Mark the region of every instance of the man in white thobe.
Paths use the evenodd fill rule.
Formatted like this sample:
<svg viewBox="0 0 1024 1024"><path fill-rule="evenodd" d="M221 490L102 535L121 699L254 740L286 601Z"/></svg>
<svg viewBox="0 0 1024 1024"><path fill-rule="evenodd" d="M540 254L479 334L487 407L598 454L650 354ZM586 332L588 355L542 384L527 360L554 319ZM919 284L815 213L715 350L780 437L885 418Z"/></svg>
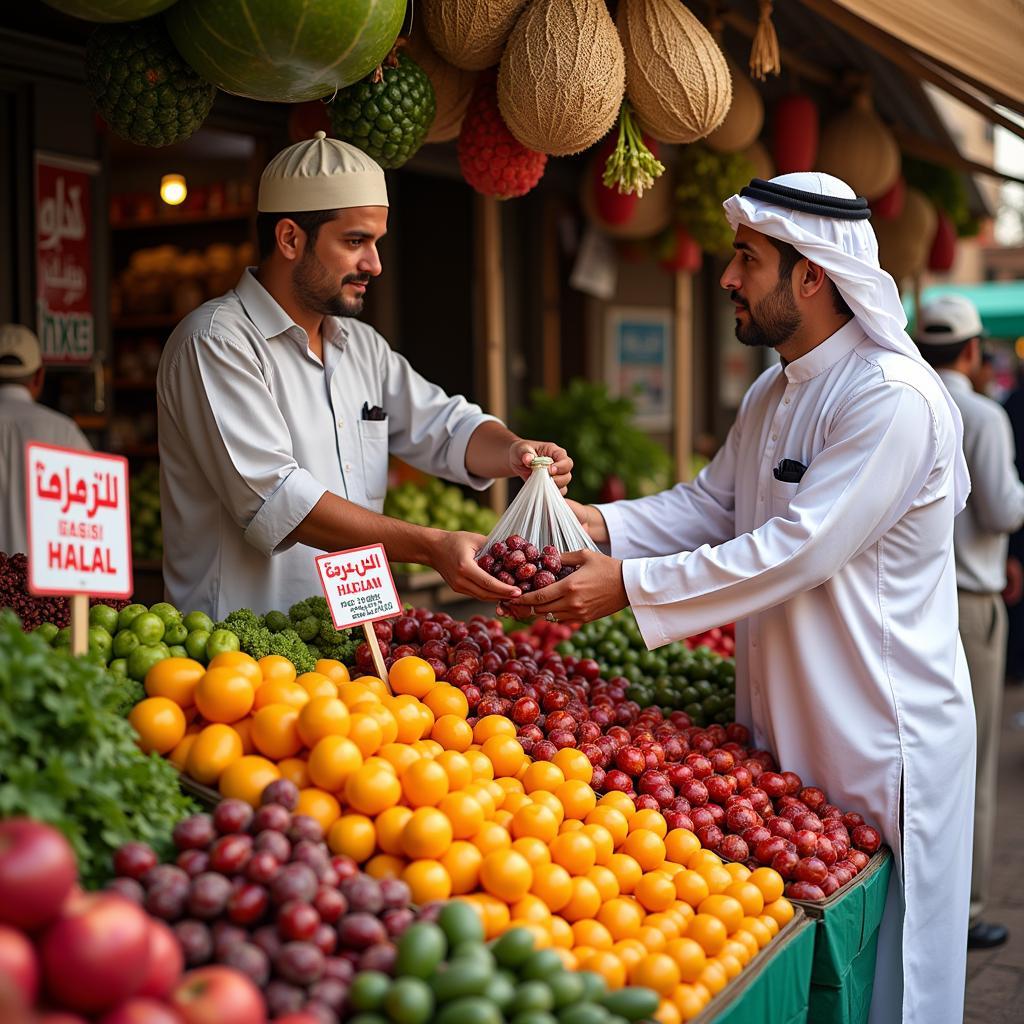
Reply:
<svg viewBox="0 0 1024 1024"><path fill-rule="evenodd" d="M563 560L582 567L565 581L519 599L516 610L573 620L595 619L630 604L649 648L737 620L737 719L753 723L756 743L773 750L783 766L879 827L896 861L880 936L871 1015L872 1024L959 1024L962 1019L970 878L975 742L970 682L958 633L952 522L969 493L958 410L905 331L905 319L893 279L880 269L867 206L843 181L812 172L754 182L724 204L735 233L735 254L720 281L736 305L736 335L746 344L773 347L783 360L763 373L748 392L723 449L695 481L647 498L597 507L576 506L581 523L612 555L582 551Z"/></svg>

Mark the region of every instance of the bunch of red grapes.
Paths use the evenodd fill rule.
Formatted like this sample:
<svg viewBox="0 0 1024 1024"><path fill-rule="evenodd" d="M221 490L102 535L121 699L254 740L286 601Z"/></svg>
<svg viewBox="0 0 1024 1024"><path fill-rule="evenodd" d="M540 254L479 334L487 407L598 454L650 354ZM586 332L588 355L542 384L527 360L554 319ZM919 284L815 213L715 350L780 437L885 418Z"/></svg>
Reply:
<svg viewBox="0 0 1024 1024"><path fill-rule="evenodd" d="M501 582L518 587L523 593L539 590L565 578L573 572L575 567L563 566L560 552L553 545L547 545L540 549L517 534L513 534L504 541L496 541L477 560L480 567Z"/></svg>
<svg viewBox="0 0 1024 1024"><path fill-rule="evenodd" d="M305 1010L327 1024L337 1024L346 1004L349 984L359 969L392 972L396 953L394 941L415 919L409 887L399 879L377 880L361 872L351 858L330 855L320 825L308 816L292 814L299 792L291 782L280 780L269 785L257 810L241 800L222 800L211 814L197 814L177 824L172 836L179 852L174 864L160 864L154 851L142 843L128 843L115 854L114 866L117 877L108 885L171 925L190 967L216 962L241 970L262 990L272 1017Z"/></svg>

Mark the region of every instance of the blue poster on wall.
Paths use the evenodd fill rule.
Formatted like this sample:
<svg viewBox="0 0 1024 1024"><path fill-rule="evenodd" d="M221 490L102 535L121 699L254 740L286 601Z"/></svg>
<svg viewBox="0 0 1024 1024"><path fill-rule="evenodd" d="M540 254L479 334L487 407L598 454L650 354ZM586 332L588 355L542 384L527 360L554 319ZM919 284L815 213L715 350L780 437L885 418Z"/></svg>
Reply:
<svg viewBox="0 0 1024 1024"><path fill-rule="evenodd" d="M668 430L671 424L672 389L671 315L667 310L639 307L613 307L607 314L606 379L613 394L631 398L635 404L637 425L650 430Z"/></svg>

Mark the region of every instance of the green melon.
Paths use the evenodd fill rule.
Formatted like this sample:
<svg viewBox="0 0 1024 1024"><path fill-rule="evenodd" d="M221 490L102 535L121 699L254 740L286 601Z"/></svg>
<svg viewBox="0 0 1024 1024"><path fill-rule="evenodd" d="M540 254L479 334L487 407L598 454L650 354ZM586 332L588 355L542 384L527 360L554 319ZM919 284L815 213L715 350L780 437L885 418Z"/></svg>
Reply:
<svg viewBox="0 0 1024 1024"><path fill-rule="evenodd" d="M143 19L166 9L177 0L43 0L50 6L66 14L93 22L119 22Z"/></svg>
<svg viewBox="0 0 1024 1024"><path fill-rule="evenodd" d="M228 93L266 101L294 103L327 97L364 77L388 55L402 26L407 0L180 0L166 15L170 33L179 51L198 73Z"/></svg>

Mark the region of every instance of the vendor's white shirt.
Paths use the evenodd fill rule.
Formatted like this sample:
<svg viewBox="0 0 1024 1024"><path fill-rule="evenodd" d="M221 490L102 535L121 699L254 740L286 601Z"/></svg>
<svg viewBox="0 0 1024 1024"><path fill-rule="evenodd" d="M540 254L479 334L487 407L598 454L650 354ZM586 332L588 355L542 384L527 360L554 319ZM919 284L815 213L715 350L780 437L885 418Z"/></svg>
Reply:
<svg viewBox="0 0 1024 1024"><path fill-rule="evenodd" d="M468 474L464 457L471 434L490 417L460 396L450 397L418 374L372 327L353 319L327 317L322 325L324 362L309 350L307 336L247 269L233 290L200 306L177 326L163 351L157 382L165 588L168 600L184 610L202 610L218 618L239 607L287 610L290 604L321 591L314 565L315 548L285 541L327 490L379 513L386 493L389 451L429 473L481 489L491 482ZM387 420L362 419L363 405L383 407Z"/></svg>
<svg viewBox="0 0 1024 1024"><path fill-rule="evenodd" d="M0 551L15 553L27 551L25 444L32 441L90 452L91 446L78 426L67 416L34 401L28 388L21 385L0 383Z"/></svg>
<svg viewBox="0 0 1024 1024"><path fill-rule="evenodd" d="M1006 562L1009 534L1017 531L1024 523L1024 485L1017 474L1012 428L1007 413L997 402L975 392L968 377L954 370L942 369L938 372L961 412L964 428L963 445L972 483L971 493L965 508L956 518L954 525L954 546L957 580L959 588L974 593L1000 593L1006 585Z"/></svg>
<svg viewBox="0 0 1024 1024"><path fill-rule="evenodd" d="M941 383L920 362L878 345L853 320L801 359L766 370L749 390L722 451L694 482L648 498L602 506L615 556L623 559L623 581L645 641L652 648L737 619L737 719L753 722L755 738L808 784L822 785L836 804L860 811L879 826L895 852L902 888L890 902L896 916L879 951L880 970L895 962L896 979L876 988L873 1021L959 1022L962 1012L971 850L975 731L969 679L959 640L953 550L955 431ZM808 467L799 483L775 480L773 470L784 457ZM900 946L906 999L899 992Z"/></svg>

